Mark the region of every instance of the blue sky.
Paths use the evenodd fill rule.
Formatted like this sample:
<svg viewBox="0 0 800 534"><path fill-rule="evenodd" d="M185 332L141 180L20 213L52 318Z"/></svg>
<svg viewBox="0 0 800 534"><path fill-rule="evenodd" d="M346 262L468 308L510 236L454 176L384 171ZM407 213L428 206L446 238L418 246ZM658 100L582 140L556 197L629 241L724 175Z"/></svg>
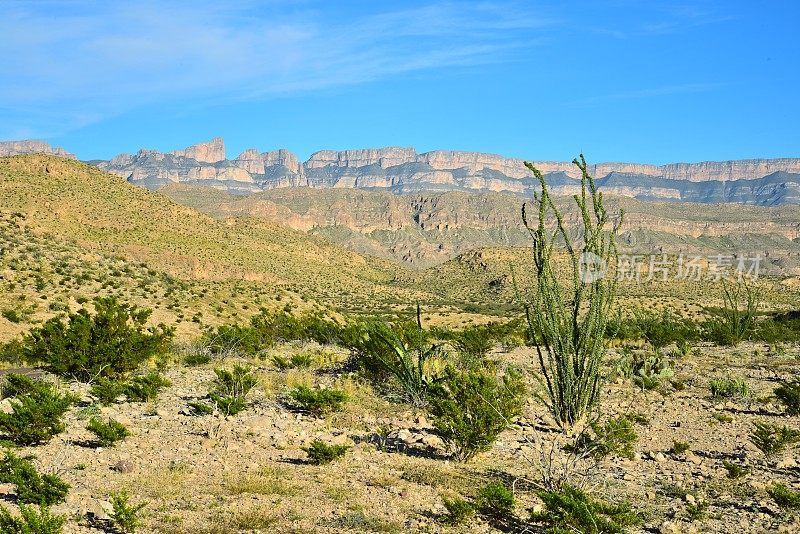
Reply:
<svg viewBox="0 0 800 534"><path fill-rule="evenodd" d="M656 163L766 157L800 157L800 38L800 1L698 1L484 2L357 2L254 0L155 2L1 0L0 5L0 139L42 138L73 151L82 159L104 158L145 147L168 151L219 135L225 137L229 158L248 148L288 148L304 159L315 150L410 145L421 151L445 149L489 152L535 160L569 160L582 150L590 161L632 161Z"/></svg>

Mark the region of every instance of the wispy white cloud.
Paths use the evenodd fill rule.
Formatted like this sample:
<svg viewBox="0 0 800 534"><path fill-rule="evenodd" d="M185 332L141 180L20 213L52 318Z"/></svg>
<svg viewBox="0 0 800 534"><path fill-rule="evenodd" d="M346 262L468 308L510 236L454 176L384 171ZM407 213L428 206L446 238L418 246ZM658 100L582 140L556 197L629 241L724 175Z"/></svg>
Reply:
<svg viewBox="0 0 800 534"><path fill-rule="evenodd" d="M178 2L126 1L90 2L86 0L39 1L4 0L0 7L0 137L11 136L13 132L29 131L46 137L152 103L181 99L227 99L258 98L376 80L404 72L505 61L512 50L535 42L534 30L552 24L514 3L466 3L434 2L423 6L340 16L334 4L307 2L256 2L251 0Z"/></svg>

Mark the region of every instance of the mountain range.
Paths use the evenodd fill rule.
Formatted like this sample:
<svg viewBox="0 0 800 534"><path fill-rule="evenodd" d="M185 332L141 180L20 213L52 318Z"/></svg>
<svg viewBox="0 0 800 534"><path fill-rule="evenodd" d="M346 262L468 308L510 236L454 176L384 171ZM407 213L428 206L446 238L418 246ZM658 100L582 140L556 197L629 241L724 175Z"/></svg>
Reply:
<svg viewBox="0 0 800 534"><path fill-rule="evenodd" d="M134 154L120 154L109 160L94 160L89 163L138 185L154 190L175 183L208 186L235 194L250 194L283 187L346 188L389 191L400 194L426 192L458 191L501 192L530 198L539 185L522 160L474 152L438 151L418 153L412 148L395 147L338 151L323 150L315 153L304 163L286 149L263 152L250 148L232 159L227 159L223 138L215 139L170 152L142 149ZM769 206L800 203L800 158L782 158L670 164L660 166L636 163L603 163L591 165L589 170L601 189L612 195L647 200L716 203L728 202ZM555 195L573 194L579 186L579 172L571 162L533 161L543 173ZM0 155L38 152L73 157L62 149L53 149L41 141L0 142Z"/></svg>

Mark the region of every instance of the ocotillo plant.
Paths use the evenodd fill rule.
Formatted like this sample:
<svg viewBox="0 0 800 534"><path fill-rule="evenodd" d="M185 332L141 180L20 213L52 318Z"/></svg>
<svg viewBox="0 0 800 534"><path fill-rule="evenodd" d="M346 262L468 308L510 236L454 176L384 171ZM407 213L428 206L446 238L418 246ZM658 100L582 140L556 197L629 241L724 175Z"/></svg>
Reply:
<svg viewBox="0 0 800 534"><path fill-rule="evenodd" d="M544 176L532 163L524 162L540 182L542 192L534 196L534 203L538 210L538 221L532 224L523 204L522 219L533 239L533 256L537 277L533 299L525 306L530 335L535 344L546 390L544 399L556 422L563 428L569 428L580 422L598 400L600 387L600 366L606 349L604 333L616 292L616 275L604 276L606 269L616 262L618 255L614 237L622 224L623 212L612 223L604 206L603 198L587 168L583 154L572 162L581 170L581 192L573 196L577 205L582 226L580 242L573 238L560 211L552 199ZM559 276L554 258L557 243L562 244L569 261L568 276Z"/></svg>

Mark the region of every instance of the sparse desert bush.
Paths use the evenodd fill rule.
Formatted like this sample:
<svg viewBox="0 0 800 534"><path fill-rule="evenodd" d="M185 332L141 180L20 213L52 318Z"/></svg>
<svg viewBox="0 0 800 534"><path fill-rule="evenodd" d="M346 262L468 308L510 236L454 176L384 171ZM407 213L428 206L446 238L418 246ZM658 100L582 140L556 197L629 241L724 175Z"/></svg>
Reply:
<svg viewBox="0 0 800 534"><path fill-rule="evenodd" d="M457 525L465 523L475 514L475 507L468 501L458 496L451 498L444 496L442 498L445 507L448 513L445 522L451 525Z"/></svg>
<svg viewBox="0 0 800 534"><path fill-rule="evenodd" d="M313 440L309 447L302 447L302 450L307 454L309 463L316 465L322 465L327 464L343 456L348 451L350 447L345 445L329 445L320 440Z"/></svg>
<svg viewBox="0 0 800 534"><path fill-rule="evenodd" d="M590 457L598 461L611 455L629 458L633 458L634 453L633 446L638 440L638 436L630 419L624 415L608 419L604 425L596 421L591 423L580 433L572 444L565 446L566 451Z"/></svg>
<svg viewBox="0 0 800 534"><path fill-rule="evenodd" d="M442 353L439 345L429 343L425 331L416 326L402 327L397 325L393 328L381 321L371 321L358 326L357 331L350 340L350 348L354 352L362 370L377 386L386 387L387 377L392 379L401 392L404 399L416 406L424 406L427 402L428 391L438 378L435 366Z"/></svg>
<svg viewBox="0 0 800 534"><path fill-rule="evenodd" d="M537 493L544 505L544 511L532 514L532 521L546 526L549 533L558 534L564 534L572 532L586 534L603 534L622 533L626 532L628 527L637 525L642 522L640 517L634 513L629 504L611 504L592 499L589 495L577 488L567 485L560 491L541 491Z"/></svg>
<svg viewBox="0 0 800 534"><path fill-rule="evenodd" d="M682 454L686 452L691 448L688 442L673 440L673 444L669 451L672 455L678 455Z"/></svg>
<svg viewBox="0 0 800 534"><path fill-rule="evenodd" d="M135 533L141 524L140 511L148 504L144 502L134 505L130 504L130 496L124 491L110 495L110 499L112 506L112 510L109 516L112 522L117 529L124 533Z"/></svg>
<svg viewBox="0 0 800 534"><path fill-rule="evenodd" d="M10 451L6 451L5 456L0 462L0 482L15 485L18 502L25 504L33 504L49 506L64 502L70 486L58 476L53 474L40 474L30 461L18 457Z"/></svg>
<svg viewBox="0 0 800 534"><path fill-rule="evenodd" d="M301 385L290 391L289 396L303 409L317 416L321 416L332 412L341 410L348 397L344 391L331 388L311 388L305 385Z"/></svg>
<svg viewBox="0 0 800 534"><path fill-rule="evenodd" d="M795 380L791 382L783 382L779 387L774 390L774 394L785 407L786 414L794 416L800 415L800 380Z"/></svg>
<svg viewBox="0 0 800 534"><path fill-rule="evenodd" d="M100 377L92 383L90 391L91 395L97 399L97 401L104 405L110 405L117 401L118 398L122 396L125 391L125 382L118 380Z"/></svg>
<svg viewBox="0 0 800 534"><path fill-rule="evenodd" d="M63 416L78 399L75 395L57 393L52 385L42 382L34 381L25 376L11 374L6 377L7 382L14 390L16 396L11 403L12 413L0 413L0 429L13 441L17 444L26 446L35 445L49 441L53 436L64 431L65 426L62 420Z"/></svg>
<svg viewBox="0 0 800 534"><path fill-rule="evenodd" d="M538 209L538 220L532 225L523 206L523 222L533 238L533 255L536 274L536 285L533 302L525 303L526 316L535 345L546 388L546 403L558 425L569 428L582 420L599 399L601 367L606 348L605 333L616 292L617 277L592 270L591 264L614 265L618 256L614 237L623 221L621 210L611 228L605 228L611 222L582 154L574 163L581 172L581 191L574 198L581 216L583 230L580 245L575 244L571 228L567 228L563 216L550 195L544 175L529 162L524 162L540 182L541 193L535 196L535 205ZM569 257L570 283L562 284L553 256L556 240L562 241ZM555 233L548 225L548 214L556 221Z"/></svg>
<svg viewBox="0 0 800 534"><path fill-rule="evenodd" d="M775 483L767 488L767 492L774 501L783 509L800 509L800 492L797 492L790 489L783 483Z"/></svg>
<svg viewBox="0 0 800 534"><path fill-rule="evenodd" d="M800 311L794 311L771 316L757 323L752 339L776 345L783 343L795 343L800 341Z"/></svg>
<svg viewBox="0 0 800 534"><path fill-rule="evenodd" d="M156 327L144 328L151 310L141 310L131 305L119 303L114 297L95 299L93 315L86 308L67 315L66 321L60 317L54 317L30 332L23 340L23 360L42 363L55 374L88 383L99 376L112 378L134 371L145 361L166 350L175 330L160 324Z"/></svg>
<svg viewBox="0 0 800 534"><path fill-rule="evenodd" d="M129 402L145 402L155 400L161 390L172 385L170 381L157 372L151 372L146 374L134 377L123 385L123 392Z"/></svg>
<svg viewBox="0 0 800 534"><path fill-rule="evenodd" d="M209 393L209 397L220 412L226 415L235 415L245 409L247 405L246 398L249 392L257 385L258 381L255 375L247 368L239 365L235 365L232 370L228 370L220 368L214 370L216 377L213 390Z"/></svg>
<svg viewBox="0 0 800 534"><path fill-rule="evenodd" d="M513 492L501 482L492 482L482 487L479 491L475 499L475 506L481 514L496 518L504 518L513 514L515 500Z"/></svg>
<svg viewBox="0 0 800 534"><path fill-rule="evenodd" d="M749 470L735 463L731 462L727 460L723 460L722 465L726 469L727 475L726 473L727 478L732 479L738 479L743 477L749 473Z"/></svg>
<svg viewBox="0 0 800 534"><path fill-rule="evenodd" d="M189 402L188 405L191 411L192 415L199 416L212 414L215 409L207 404L200 402Z"/></svg>
<svg viewBox="0 0 800 534"><path fill-rule="evenodd" d="M665 309L659 313L652 310L634 310L632 323L634 331L638 337L648 342L654 349L659 350L672 344L684 343L698 339L699 332L695 324L690 320L682 318L672 311Z"/></svg>
<svg viewBox="0 0 800 534"><path fill-rule="evenodd" d="M496 438L510 423L512 419L521 413L525 387L519 373L509 369L501 379L485 371L477 370L460 371L448 366L442 380L434 384L429 393L429 404L428 409L432 416L432 423L438 434L453 451L454 457L460 461L467 461L480 452L488 450Z"/></svg>
<svg viewBox="0 0 800 534"><path fill-rule="evenodd" d="M0 505L0 532L7 534L60 534L66 521L66 515L53 515L48 506L41 506L35 507L22 504L19 507L20 516L13 515L6 507Z"/></svg>
<svg viewBox="0 0 800 534"><path fill-rule="evenodd" d="M782 453L788 448L800 443L800 430L793 429L786 426L781 426L760 422L755 422L754 427L750 434L750 440L764 455L767 460L771 460L776 456Z"/></svg>
<svg viewBox="0 0 800 534"><path fill-rule="evenodd" d="M715 316L704 324L706 338L720 345L735 346L753 335L756 325L756 315L760 306L760 294L753 284L744 278L733 284L723 281L723 308L714 311Z"/></svg>
<svg viewBox="0 0 800 534"><path fill-rule="evenodd" d="M740 377L725 377L712 379L709 384L709 387L712 397L719 398L737 398L742 399L747 398L750 394L750 390L744 378Z"/></svg>
<svg viewBox="0 0 800 534"><path fill-rule="evenodd" d="M109 447L114 446L116 442L124 439L131 434L124 425L115 420L109 418L106 423L96 418L91 418L86 428L95 435L99 444L104 447Z"/></svg>

